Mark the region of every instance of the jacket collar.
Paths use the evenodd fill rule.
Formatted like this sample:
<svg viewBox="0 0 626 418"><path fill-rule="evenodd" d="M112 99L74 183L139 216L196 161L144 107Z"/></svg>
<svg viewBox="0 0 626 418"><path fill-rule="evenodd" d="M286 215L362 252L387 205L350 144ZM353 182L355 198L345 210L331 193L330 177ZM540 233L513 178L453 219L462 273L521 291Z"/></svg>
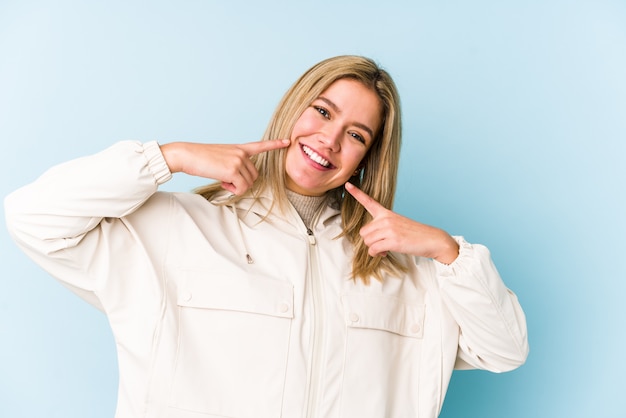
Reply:
<svg viewBox="0 0 626 418"><path fill-rule="evenodd" d="M235 203L229 201L235 195L225 190L218 193L211 198L211 203L225 206L232 213L233 219L237 226L238 236L232 238L237 239L242 256L242 261L248 264L254 264L254 259L248 248L246 238L242 228L242 224L252 227L261 222L267 221L272 223L276 228L292 232L306 233L307 228L294 207L287 200L284 212L275 200L274 195L268 188L255 195L247 194ZM312 225L312 230L332 232L334 236L338 235L340 228L340 211L329 206L325 205L321 210L314 225ZM333 232L325 229L332 224L336 225Z"/></svg>
<svg viewBox="0 0 626 418"><path fill-rule="evenodd" d="M225 204L228 208L236 207L238 212L251 212L262 218L273 219L279 218L295 226L303 224L295 209L289 201L285 202L285 210L283 211L280 206L270 188L264 188L255 195L249 192L234 204L227 202L235 195L225 190L216 194L210 201L215 204ZM340 211L328 205L324 205L320 214L317 218L316 226L326 226L331 222L340 220Z"/></svg>

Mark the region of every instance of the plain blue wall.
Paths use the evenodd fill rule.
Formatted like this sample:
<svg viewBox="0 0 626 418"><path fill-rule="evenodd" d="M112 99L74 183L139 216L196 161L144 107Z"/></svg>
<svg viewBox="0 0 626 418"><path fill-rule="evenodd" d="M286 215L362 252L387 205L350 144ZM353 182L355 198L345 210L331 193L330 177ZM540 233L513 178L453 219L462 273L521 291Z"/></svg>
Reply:
<svg viewBox="0 0 626 418"><path fill-rule="evenodd" d="M442 417L625 417L623 350L625 274L626 90L626 5L624 1L390 1L316 2L170 1L62 1L0 0L0 196L30 181L52 164L102 149L121 139L240 142L259 139L280 96L302 71L323 58L346 52L373 57L393 74L402 93L405 133L397 211L488 246L507 284L517 293L527 313L532 350L526 366L502 376L479 371L455 372ZM73 296L20 253L2 228L0 232L0 343L0 417L112 418L115 406L117 374L114 343L104 316ZM178 175L165 189L187 190L205 182Z"/></svg>

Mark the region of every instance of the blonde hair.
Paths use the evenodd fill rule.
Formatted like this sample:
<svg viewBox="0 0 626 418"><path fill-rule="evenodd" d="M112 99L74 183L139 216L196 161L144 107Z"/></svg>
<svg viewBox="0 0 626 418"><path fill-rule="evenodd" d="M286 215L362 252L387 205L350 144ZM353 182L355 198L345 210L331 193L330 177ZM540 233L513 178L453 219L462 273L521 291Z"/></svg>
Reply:
<svg viewBox="0 0 626 418"><path fill-rule="evenodd" d="M391 76L368 57L347 55L330 58L320 62L309 69L291 86L279 103L262 138L266 140L291 137L291 132L300 115L332 84L339 79L353 79L372 89L379 97L383 114L381 126L371 147L361 163L362 169L359 174L349 180L386 208L392 209L395 193L401 143L401 120L399 95ZM330 191L330 197L340 209L344 236L353 244L352 277L368 284L371 276L382 281L384 273L399 275L407 269L397 257L390 253L385 257L371 257L359 233L360 229L372 219L369 214L342 186ZM267 187L271 189L280 207L284 207L287 201L286 190L285 162L286 148L275 151L259 154L251 158L260 174L250 192L254 196ZM195 192L209 199L222 189L219 182L199 188ZM242 196L233 196L227 203L238 201Z"/></svg>

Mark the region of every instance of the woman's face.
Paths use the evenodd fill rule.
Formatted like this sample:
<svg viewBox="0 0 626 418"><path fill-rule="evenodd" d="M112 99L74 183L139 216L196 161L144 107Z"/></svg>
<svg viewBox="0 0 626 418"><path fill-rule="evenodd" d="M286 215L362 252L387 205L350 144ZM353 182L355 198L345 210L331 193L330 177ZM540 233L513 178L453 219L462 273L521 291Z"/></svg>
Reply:
<svg viewBox="0 0 626 418"><path fill-rule="evenodd" d="M332 84L306 109L295 123L286 157L286 183L289 190L303 195L318 196L345 183L353 175L372 144L376 134L380 128L382 111L380 101L376 93L358 81L350 79L340 79Z"/></svg>

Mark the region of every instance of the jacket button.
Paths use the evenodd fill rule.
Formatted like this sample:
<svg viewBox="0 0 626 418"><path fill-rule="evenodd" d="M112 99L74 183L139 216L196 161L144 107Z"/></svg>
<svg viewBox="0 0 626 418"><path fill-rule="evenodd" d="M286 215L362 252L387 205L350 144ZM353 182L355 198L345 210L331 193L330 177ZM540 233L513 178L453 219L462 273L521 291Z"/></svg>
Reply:
<svg viewBox="0 0 626 418"><path fill-rule="evenodd" d="M359 317L357 313L352 312L349 316L349 320L354 323L358 322L360 318Z"/></svg>
<svg viewBox="0 0 626 418"><path fill-rule="evenodd" d="M289 309L289 305L286 303L281 303L278 308L280 313L286 313Z"/></svg>
<svg viewBox="0 0 626 418"><path fill-rule="evenodd" d="M420 332L421 328L419 324L413 324L410 329L410 332L414 334L418 334Z"/></svg>

